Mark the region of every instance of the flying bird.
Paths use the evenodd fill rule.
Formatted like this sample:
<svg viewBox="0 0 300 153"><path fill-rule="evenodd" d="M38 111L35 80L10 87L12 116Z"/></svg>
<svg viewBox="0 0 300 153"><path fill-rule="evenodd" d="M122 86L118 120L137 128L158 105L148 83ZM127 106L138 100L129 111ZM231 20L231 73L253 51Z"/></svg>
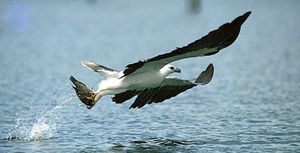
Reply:
<svg viewBox="0 0 300 153"><path fill-rule="evenodd" d="M213 76L214 68L211 63L196 79L191 81L179 78L168 76L173 73L181 73L180 69L170 64L172 62L187 58L212 55L217 53L222 49L227 47L233 43L237 39L242 25L251 13L250 11L232 20L234 21L224 24L217 29L210 32L205 36L183 47L178 48L168 53L163 54L141 61L127 65L123 71L119 71L88 61L82 61L81 64L89 69L94 71L104 77L106 78L100 82L97 90L95 91L91 90L83 83L77 80L71 75L70 79L74 85L73 87L79 99L90 109L95 105L100 98L106 95L114 95L111 100L117 103L122 103L136 96L138 96L130 107L131 108L140 108L147 104L163 102L165 100L173 97L189 89L198 85L204 85L210 82Z"/></svg>

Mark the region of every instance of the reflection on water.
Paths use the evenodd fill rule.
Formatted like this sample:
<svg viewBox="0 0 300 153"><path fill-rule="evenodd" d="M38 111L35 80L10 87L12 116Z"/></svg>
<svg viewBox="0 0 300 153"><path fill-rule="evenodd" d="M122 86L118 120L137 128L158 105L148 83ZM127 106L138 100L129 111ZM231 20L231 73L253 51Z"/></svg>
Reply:
<svg viewBox="0 0 300 153"><path fill-rule="evenodd" d="M110 148L106 150L101 149L101 147L92 147L86 148L80 151L81 152L155 152L172 152L176 151L178 152L182 151L186 151L187 148L195 142L190 141L192 142L177 140L168 139L160 138L147 138L143 140L138 140L129 142L128 144L124 145L120 143L116 143Z"/></svg>

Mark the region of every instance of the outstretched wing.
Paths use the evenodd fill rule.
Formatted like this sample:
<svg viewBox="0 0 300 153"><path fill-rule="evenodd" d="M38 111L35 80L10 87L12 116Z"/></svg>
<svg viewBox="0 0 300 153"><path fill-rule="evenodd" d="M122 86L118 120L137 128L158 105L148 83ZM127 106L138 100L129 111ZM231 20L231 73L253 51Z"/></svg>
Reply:
<svg viewBox="0 0 300 153"><path fill-rule="evenodd" d="M222 49L232 44L237 38L239 34L241 26L252 12L248 12L243 15L236 18L230 23L226 23L221 26L217 29L208 33L207 35L196 41L188 45L181 48L178 48L171 52L170 53L162 54L146 60L127 65L123 72L124 76L126 76L134 73L138 73L151 70L157 70L169 63L186 58L201 56L205 56L212 55L218 53Z"/></svg>
<svg viewBox="0 0 300 153"><path fill-rule="evenodd" d="M118 104L118 103L122 103L132 98L140 93L142 91L133 90L129 90L124 92L123 93L115 94L113 98L112 96L112 101Z"/></svg>
<svg viewBox="0 0 300 153"><path fill-rule="evenodd" d="M150 88L140 91L128 91L118 94L115 95L112 99L113 101L117 103L121 103L137 95L139 95L138 96L134 102L130 107L131 108L140 108L147 104L163 102L165 100L175 96L191 88L200 84L200 85L204 85L208 83L209 83L213 76L214 68L212 64L210 64L206 69L206 70L201 73L194 82L177 78L166 78L162 84L162 85L156 88Z"/></svg>
<svg viewBox="0 0 300 153"><path fill-rule="evenodd" d="M130 107L131 108L140 108L147 104L163 102L165 100L174 97L183 92L191 88L200 84L203 85L209 83L213 76L213 73L214 69L212 64L210 64L205 71L202 72L198 77L194 83L190 81L177 78L169 78L165 79L163 83L160 87L149 89L143 90L138 96L134 102Z"/></svg>
<svg viewBox="0 0 300 153"><path fill-rule="evenodd" d="M122 76L123 74L119 72L116 70L100 65L92 62L86 61L81 61L81 64L91 70L98 73L103 76L107 78L118 78Z"/></svg>
<svg viewBox="0 0 300 153"><path fill-rule="evenodd" d="M191 82L187 80L183 80L176 78L169 78L165 80L163 85L159 87L156 88L146 89L140 92L134 102L130 107L131 108L140 108L147 104L163 102L163 101L172 97L174 97L182 92L183 92L197 85L197 84Z"/></svg>

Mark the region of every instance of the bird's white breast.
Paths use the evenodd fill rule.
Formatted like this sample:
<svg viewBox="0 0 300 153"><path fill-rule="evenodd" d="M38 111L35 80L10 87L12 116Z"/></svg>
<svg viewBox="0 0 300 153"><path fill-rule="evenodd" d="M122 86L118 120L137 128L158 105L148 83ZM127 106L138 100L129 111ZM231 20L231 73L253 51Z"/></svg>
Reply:
<svg viewBox="0 0 300 153"><path fill-rule="evenodd" d="M165 77L160 74L159 72L155 72L149 71L149 72L134 74L136 75L130 75L124 78L125 79L121 82L125 85L130 89L135 90L143 89L147 88L156 87L160 85L161 84Z"/></svg>
<svg viewBox="0 0 300 153"><path fill-rule="evenodd" d="M143 72L145 73L140 73L123 77L124 78L112 78L104 80L102 80L99 84L99 88L105 95L108 94L116 94L129 90L142 90L147 88L151 88L158 87L162 82L165 78L161 73L157 72Z"/></svg>

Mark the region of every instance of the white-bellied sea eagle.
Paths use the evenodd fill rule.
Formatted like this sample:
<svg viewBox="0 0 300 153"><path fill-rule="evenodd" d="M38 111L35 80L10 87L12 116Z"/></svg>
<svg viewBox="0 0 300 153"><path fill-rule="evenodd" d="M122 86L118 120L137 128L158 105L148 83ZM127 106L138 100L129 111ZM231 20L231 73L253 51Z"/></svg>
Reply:
<svg viewBox="0 0 300 153"><path fill-rule="evenodd" d="M73 89L74 88L79 99L91 109L102 96L109 95L114 95L111 100L117 103L122 103L136 96L138 96L130 107L131 108L140 108L147 104L162 102L165 100L175 96L195 86L208 84L213 77L214 68L211 63L195 80L191 81L179 78L168 76L174 72L180 73L181 69L169 64L175 61L187 58L212 55L217 53L222 49L229 46L237 39L242 25L251 13L250 11L249 11L233 20L232 22L224 24L217 29L208 33L207 35L183 47L174 50L168 53L163 54L141 61L127 65L124 71L119 71L94 63L86 61L81 62L82 65L98 73L106 78L99 83L99 88L95 91L93 91L84 84L76 79L72 76L70 76L70 80L74 83Z"/></svg>

